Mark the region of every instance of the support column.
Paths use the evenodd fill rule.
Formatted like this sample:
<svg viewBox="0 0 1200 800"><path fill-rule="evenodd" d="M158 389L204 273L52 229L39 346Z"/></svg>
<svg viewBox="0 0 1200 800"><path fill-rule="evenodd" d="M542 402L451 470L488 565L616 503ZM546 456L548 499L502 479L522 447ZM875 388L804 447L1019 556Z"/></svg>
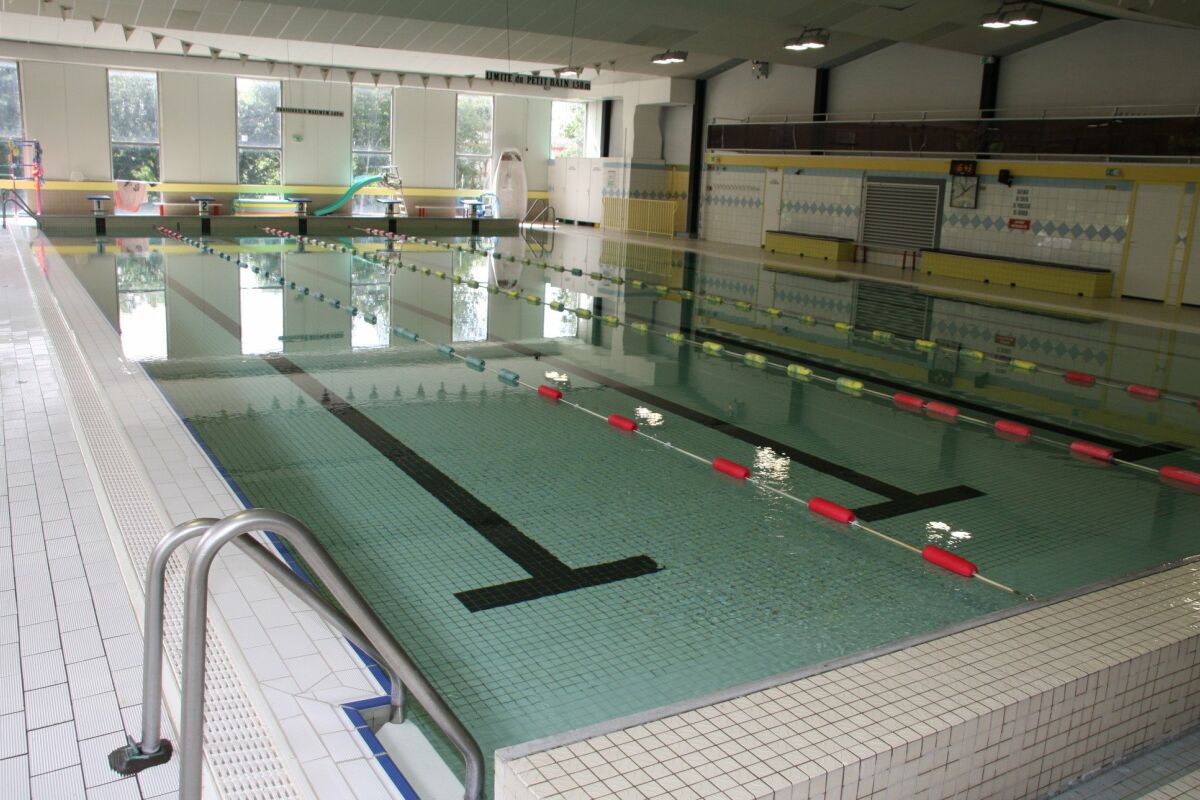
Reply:
<svg viewBox="0 0 1200 800"><path fill-rule="evenodd" d="M609 99L604 99L601 104L600 150L599 154L601 158L605 158L609 157L610 153L611 131L612 127L613 101Z"/></svg>
<svg viewBox="0 0 1200 800"><path fill-rule="evenodd" d="M984 56L983 61L983 68L979 106L981 118L994 118L997 99L1001 60L1001 56Z"/></svg>
<svg viewBox="0 0 1200 800"><path fill-rule="evenodd" d="M827 122L828 114L829 88L831 73L831 69L826 67L820 67L816 69L814 88L813 117L814 122ZM812 153L818 155L823 154L826 130L824 125L814 125L813 130Z"/></svg>
<svg viewBox="0 0 1200 800"><path fill-rule="evenodd" d="M705 124L706 120L705 109L707 80L695 80L695 91L691 129L691 143L689 163L686 226L687 235L691 238L699 238L699 214L701 187L705 169L704 154L707 133Z"/></svg>

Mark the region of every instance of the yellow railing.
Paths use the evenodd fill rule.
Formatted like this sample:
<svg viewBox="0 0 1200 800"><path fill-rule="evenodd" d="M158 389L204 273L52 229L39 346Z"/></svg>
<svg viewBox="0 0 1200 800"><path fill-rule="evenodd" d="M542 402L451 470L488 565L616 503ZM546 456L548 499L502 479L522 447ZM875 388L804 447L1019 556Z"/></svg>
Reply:
<svg viewBox="0 0 1200 800"><path fill-rule="evenodd" d="M676 203L672 201L652 200L633 198L604 197L603 202L603 216L602 227L613 230L632 231L673 236L675 232Z"/></svg>

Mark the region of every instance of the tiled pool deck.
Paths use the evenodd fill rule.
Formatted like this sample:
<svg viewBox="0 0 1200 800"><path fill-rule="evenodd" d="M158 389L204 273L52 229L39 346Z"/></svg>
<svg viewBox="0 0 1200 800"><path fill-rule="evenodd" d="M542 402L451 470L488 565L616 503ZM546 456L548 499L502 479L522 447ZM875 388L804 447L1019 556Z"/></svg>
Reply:
<svg viewBox="0 0 1200 800"><path fill-rule="evenodd" d="M518 748L497 754L498 796L508 800L529 797L678 797L775 798L1044 797L1112 761L1188 730L1200 717L1200 566L1189 564L863 661L743 688L699 707L679 709ZM124 361L112 329L55 254L0 237L0 401L3 405L5 517L0 526L0 797L119 798L174 796L176 763L124 780L108 770L105 755L138 729L141 637L133 602L141 603L141 567L154 541L173 523L199 516L223 516L241 505L141 368ZM212 582L207 783L229 797L399 797L399 793L339 705L380 694L380 687L343 642L307 608L283 593L245 557L229 551ZM1161 792L1197 783L1180 754L1170 781L1144 786L1146 797L1189 796ZM177 667L179 602L168 607L168 652ZM176 565L167 584L177 598L183 569Z"/></svg>

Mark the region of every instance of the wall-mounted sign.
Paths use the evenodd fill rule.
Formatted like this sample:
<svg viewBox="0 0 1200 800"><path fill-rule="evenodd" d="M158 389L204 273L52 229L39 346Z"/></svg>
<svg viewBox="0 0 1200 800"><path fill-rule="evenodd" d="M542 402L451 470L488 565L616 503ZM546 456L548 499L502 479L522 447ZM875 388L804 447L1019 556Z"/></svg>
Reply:
<svg viewBox="0 0 1200 800"><path fill-rule="evenodd" d="M335 117L344 117L344 112L336 110L320 109L310 109L295 107L291 107L277 106L275 110L279 113L313 115Z"/></svg>
<svg viewBox="0 0 1200 800"><path fill-rule="evenodd" d="M1009 218L1008 223L1008 229L1013 230L1028 231L1031 227L1031 220L1027 218Z"/></svg>
<svg viewBox="0 0 1200 800"><path fill-rule="evenodd" d="M531 75L516 73L500 72L488 70L485 74L485 80L522 85L529 85L571 89L590 90L591 85L590 81L573 78L565 78L550 76Z"/></svg>
<svg viewBox="0 0 1200 800"><path fill-rule="evenodd" d="M994 340L996 344L1007 347L1012 347L1016 345L1016 338L1010 335L1000 334L998 333L994 335Z"/></svg>

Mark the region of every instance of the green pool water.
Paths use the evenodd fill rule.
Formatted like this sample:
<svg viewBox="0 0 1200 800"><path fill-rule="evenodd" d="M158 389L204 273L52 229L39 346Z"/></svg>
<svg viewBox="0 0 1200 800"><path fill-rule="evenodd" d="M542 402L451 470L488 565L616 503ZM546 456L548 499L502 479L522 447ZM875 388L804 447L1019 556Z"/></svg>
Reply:
<svg viewBox="0 0 1200 800"><path fill-rule="evenodd" d="M822 376L848 375L879 392L907 391L960 403L972 417L1026 419L1047 441L1101 440L1144 467L1172 464L1196 470L1200 415L1193 404L1170 399L1148 404L1112 387L1073 387L1054 375L945 354L973 348L1165 387L1175 397L1200 394L1200 340L1194 334L959 302L820 277L766 271L758 264L560 235L554 243L482 242L517 259L409 246L396 272L348 255L271 239L212 241L214 247L286 279L284 285L177 243L151 240L136 252L116 241L88 254L68 239L53 242L122 335L127 354L141 361L242 493L252 504L281 509L308 523L486 751L504 747L709 694L1016 607L1023 598L944 572L906 550L816 516L782 495L828 498L870 517L870 526L918 548L934 543L970 559L989 577L1043 598L1196 554L1200 497L1133 468L1086 463L1047 443L1015 444L974 425L937 422L872 396L857 397L670 341L667 332L765 353L772 363L805 363ZM956 345L928 354L882 342L868 331L883 326ZM555 385L586 412L496 380L501 366L528 383ZM762 485L730 480L680 451L748 465ZM595 311L589 321L506 296L509 289ZM602 420L614 412L636 420L656 441L614 430ZM427 341L487 360L482 374L442 355ZM529 257L581 269L582 276L519 263ZM821 319L816 326L763 313L767 307ZM836 318L857 327L848 333L825 323ZM419 343L395 335L400 327L419 333Z"/></svg>

